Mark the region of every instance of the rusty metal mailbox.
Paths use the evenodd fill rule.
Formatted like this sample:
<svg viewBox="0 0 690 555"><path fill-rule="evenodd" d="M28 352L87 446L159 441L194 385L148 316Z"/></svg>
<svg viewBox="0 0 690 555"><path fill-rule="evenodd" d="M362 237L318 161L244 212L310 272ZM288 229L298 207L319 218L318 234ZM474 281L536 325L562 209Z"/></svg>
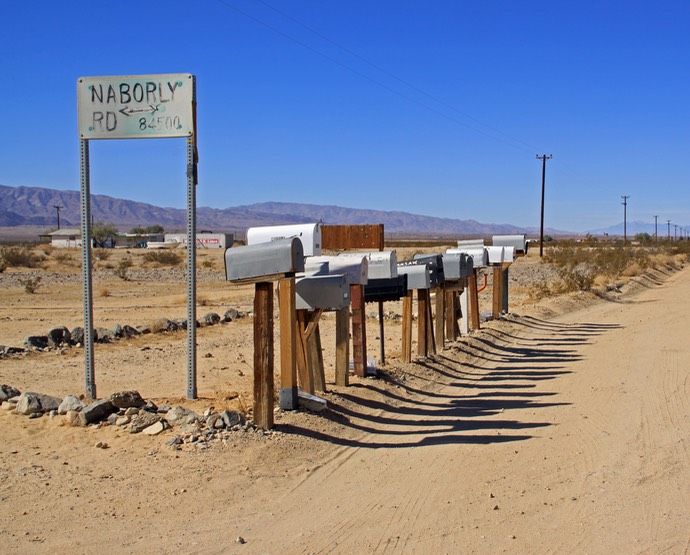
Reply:
<svg viewBox="0 0 690 555"><path fill-rule="evenodd" d="M247 230L247 244L252 245L289 238L298 237L302 242L305 256L312 256L321 255L322 249L321 227L319 223L309 223L305 224L299 224L272 226L252 227Z"/></svg>
<svg viewBox="0 0 690 555"><path fill-rule="evenodd" d="M365 255L354 256L354 252L352 256L320 256L308 257L305 262L306 267L314 267L320 264L327 264L326 274L346 274L351 285L366 285L368 280L368 270L369 266L368 259Z"/></svg>
<svg viewBox="0 0 690 555"><path fill-rule="evenodd" d="M340 310L350 305L350 292L349 283L346 275L342 274L337 274L333 275L312 275L296 279L296 309L314 310L318 309L329 310Z"/></svg>
<svg viewBox="0 0 690 555"><path fill-rule="evenodd" d="M281 278L304 270L304 255L302 243L298 237L251 245L229 248L225 252L225 264L226 280L231 281L244 281L248 282L269 281Z"/></svg>
<svg viewBox="0 0 690 555"><path fill-rule="evenodd" d="M432 287L430 270L428 264L420 264L416 265L410 265L404 266L398 265L398 274L407 274L407 286L408 290L430 289Z"/></svg>

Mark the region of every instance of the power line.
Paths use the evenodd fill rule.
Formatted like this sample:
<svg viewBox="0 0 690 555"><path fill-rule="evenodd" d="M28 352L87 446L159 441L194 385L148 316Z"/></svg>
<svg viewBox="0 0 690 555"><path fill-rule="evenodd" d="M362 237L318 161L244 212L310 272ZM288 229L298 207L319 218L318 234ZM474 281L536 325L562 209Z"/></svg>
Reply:
<svg viewBox="0 0 690 555"><path fill-rule="evenodd" d="M512 147L524 151L528 151L523 145L527 146L531 152L535 149L523 142L512 138L500 131L496 130L474 118L459 111L451 105L439 100L420 89L410 84L371 62L335 42L288 15L261 1L261 3L307 29L338 47L404 84L460 114L481 124L507 138L502 138L490 134L483 130L468 124L421 101L413 98L337 60L331 56L313 47L270 24L238 8L226 0L217 0L218 3L230 9L309 51L350 72L365 80L382 88L443 118Z"/></svg>

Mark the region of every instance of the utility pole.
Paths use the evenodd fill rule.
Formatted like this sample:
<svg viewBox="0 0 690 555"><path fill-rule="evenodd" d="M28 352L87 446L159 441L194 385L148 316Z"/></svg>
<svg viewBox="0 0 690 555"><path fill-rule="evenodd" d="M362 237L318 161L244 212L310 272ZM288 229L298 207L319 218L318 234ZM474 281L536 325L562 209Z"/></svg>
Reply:
<svg viewBox="0 0 690 555"><path fill-rule="evenodd" d="M658 221L658 215L656 215L654 216L655 222L655 232L654 236L655 238L655 242L658 242L658 225L657 227Z"/></svg>
<svg viewBox="0 0 690 555"><path fill-rule="evenodd" d="M667 220L667 227L668 225L667 236L668 240L670 241L670 227L671 219Z"/></svg>
<svg viewBox="0 0 690 555"><path fill-rule="evenodd" d="M543 248L544 226L544 210L545 188L545 181L546 163L547 159L552 159L552 155L541 155L543 156L536 155L536 159L541 159L543 164L542 167L542 175L541 198L541 208L540 231L540 252L539 256L542 257L543 255Z"/></svg>
<svg viewBox="0 0 690 555"><path fill-rule="evenodd" d="M52 206L56 209L57 213L57 229L60 230L60 209L64 208L63 207L63 206L56 205Z"/></svg>
<svg viewBox="0 0 690 555"><path fill-rule="evenodd" d="M674 224L674 241L678 240L677 239L677 232L678 224Z"/></svg>
<svg viewBox="0 0 690 555"><path fill-rule="evenodd" d="M629 195L621 196L622 200L623 198L624 214L624 245L628 244L627 243L627 199L631 197Z"/></svg>

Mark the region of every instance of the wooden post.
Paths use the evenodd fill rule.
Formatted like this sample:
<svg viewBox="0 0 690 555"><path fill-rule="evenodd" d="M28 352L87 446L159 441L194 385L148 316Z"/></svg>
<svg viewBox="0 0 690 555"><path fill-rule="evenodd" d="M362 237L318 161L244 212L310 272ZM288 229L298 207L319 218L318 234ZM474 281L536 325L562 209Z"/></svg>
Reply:
<svg viewBox="0 0 690 555"><path fill-rule="evenodd" d="M493 278L492 319L498 319L500 316L503 299L503 295L502 291L503 287L503 269L499 266L495 266L493 269Z"/></svg>
<svg viewBox="0 0 690 555"><path fill-rule="evenodd" d="M297 351L295 277L281 279L278 286L280 318L279 322L280 330L280 349L281 381L279 393L279 405L282 410L294 410L298 408L297 365L296 361Z"/></svg>
<svg viewBox="0 0 690 555"><path fill-rule="evenodd" d="M477 280L477 271L473 269L473 274L468 279L469 283L470 327L475 330L480 330L480 323L479 304Z"/></svg>
<svg viewBox="0 0 690 555"><path fill-rule="evenodd" d="M309 368L312 375L312 381L314 385L314 390L320 392L326 392L325 373L320 335L320 328L317 321L312 333L307 337L307 341Z"/></svg>
<svg viewBox="0 0 690 555"><path fill-rule="evenodd" d="M314 386L309 366L306 330L308 323L308 310L301 309L296 311L297 319L297 350L296 354L299 383L301 389L311 394L314 394Z"/></svg>
<svg viewBox="0 0 690 555"><path fill-rule="evenodd" d="M431 295L431 291L427 289L427 307L426 326L427 338L428 354L436 354L436 349L434 327L434 320L432 310Z"/></svg>
<svg viewBox="0 0 690 555"><path fill-rule="evenodd" d="M452 305L446 305L445 287L445 283L435 288L435 307L436 311L435 318L435 334L437 341L439 350L443 351L445 344L445 317L446 311L451 312L452 310Z"/></svg>
<svg viewBox="0 0 690 555"><path fill-rule="evenodd" d="M384 314L383 301L379 301L378 304L379 331L380 339L380 365L383 366L385 365L385 335Z"/></svg>
<svg viewBox="0 0 690 555"><path fill-rule="evenodd" d="M418 355L426 357L429 353L428 330L429 323L428 318L429 310L428 306L429 302L429 291L425 289L418 289L417 294L418 302L417 307L418 315L417 332L418 340Z"/></svg>
<svg viewBox="0 0 690 555"><path fill-rule="evenodd" d="M509 293L508 289L509 281L509 264L505 262L503 267L502 296L502 312L507 313L509 312L508 304L509 302Z"/></svg>
<svg viewBox="0 0 690 555"><path fill-rule="evenodd" d="M405 362L411 362L412 342L412 317L413 295L413 291L408 291L406 295L403 297L402 312L402 360Z"/></svg>
<svg viewBox="0 0 690 555"><path fill-rule="evenodd" d="M354 367L354 372L358 377L366 377L367 356L366 333L366 321L364 297L363 285L360 284L350 285L351 297L352 320L353 359Z"/></svg>
<svg viewBox="0 0 690 555"><path fill-rule="evenodd" d="M335 382L337 386L349 386L349 338L350 316L350 311L347 307L336 312L336 341Z"/></svg>
<svg viewBox="0 0 690 555"><path fill-rule="evenodd" d="M468 288L465 288L460 295L459 300L458 299L460 310L462 315L460 321L460 328L459 330L460 334L465 335L465 336L469 334L470 326L470 296ZM476 278L475 280L475 287L476 285Z"/></svg>
<svg viewBox="0 0 690 555"><path fill-rule="evenodd" d="M445 336L449 341L457 341L457 294L455 290L446 290L445 295Z"/></svg>
<svg viewBox="0 0 690 555"><path fill-rule="evenodd" d="M254 315L254 421L259 427L270 430L273 426L274 380L273 376L274 364L273 339L273 285L269 282L260 282L255 285Z"/></svg>

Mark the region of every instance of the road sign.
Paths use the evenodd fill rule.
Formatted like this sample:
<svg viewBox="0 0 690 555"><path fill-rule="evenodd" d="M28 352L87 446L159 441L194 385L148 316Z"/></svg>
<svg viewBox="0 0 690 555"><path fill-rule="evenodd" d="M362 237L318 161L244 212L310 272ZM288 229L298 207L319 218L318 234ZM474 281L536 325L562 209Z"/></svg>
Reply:
<svg viewBox="0 0 690 555"><path fill-rule="evenodd" d="M81 139L122 139L145 138L186 137L193 136L194 130L193 102L194 98L194 76L190 74L164 74L152 75L96 77L83 77L78 79L78 124Z"/></svg>

